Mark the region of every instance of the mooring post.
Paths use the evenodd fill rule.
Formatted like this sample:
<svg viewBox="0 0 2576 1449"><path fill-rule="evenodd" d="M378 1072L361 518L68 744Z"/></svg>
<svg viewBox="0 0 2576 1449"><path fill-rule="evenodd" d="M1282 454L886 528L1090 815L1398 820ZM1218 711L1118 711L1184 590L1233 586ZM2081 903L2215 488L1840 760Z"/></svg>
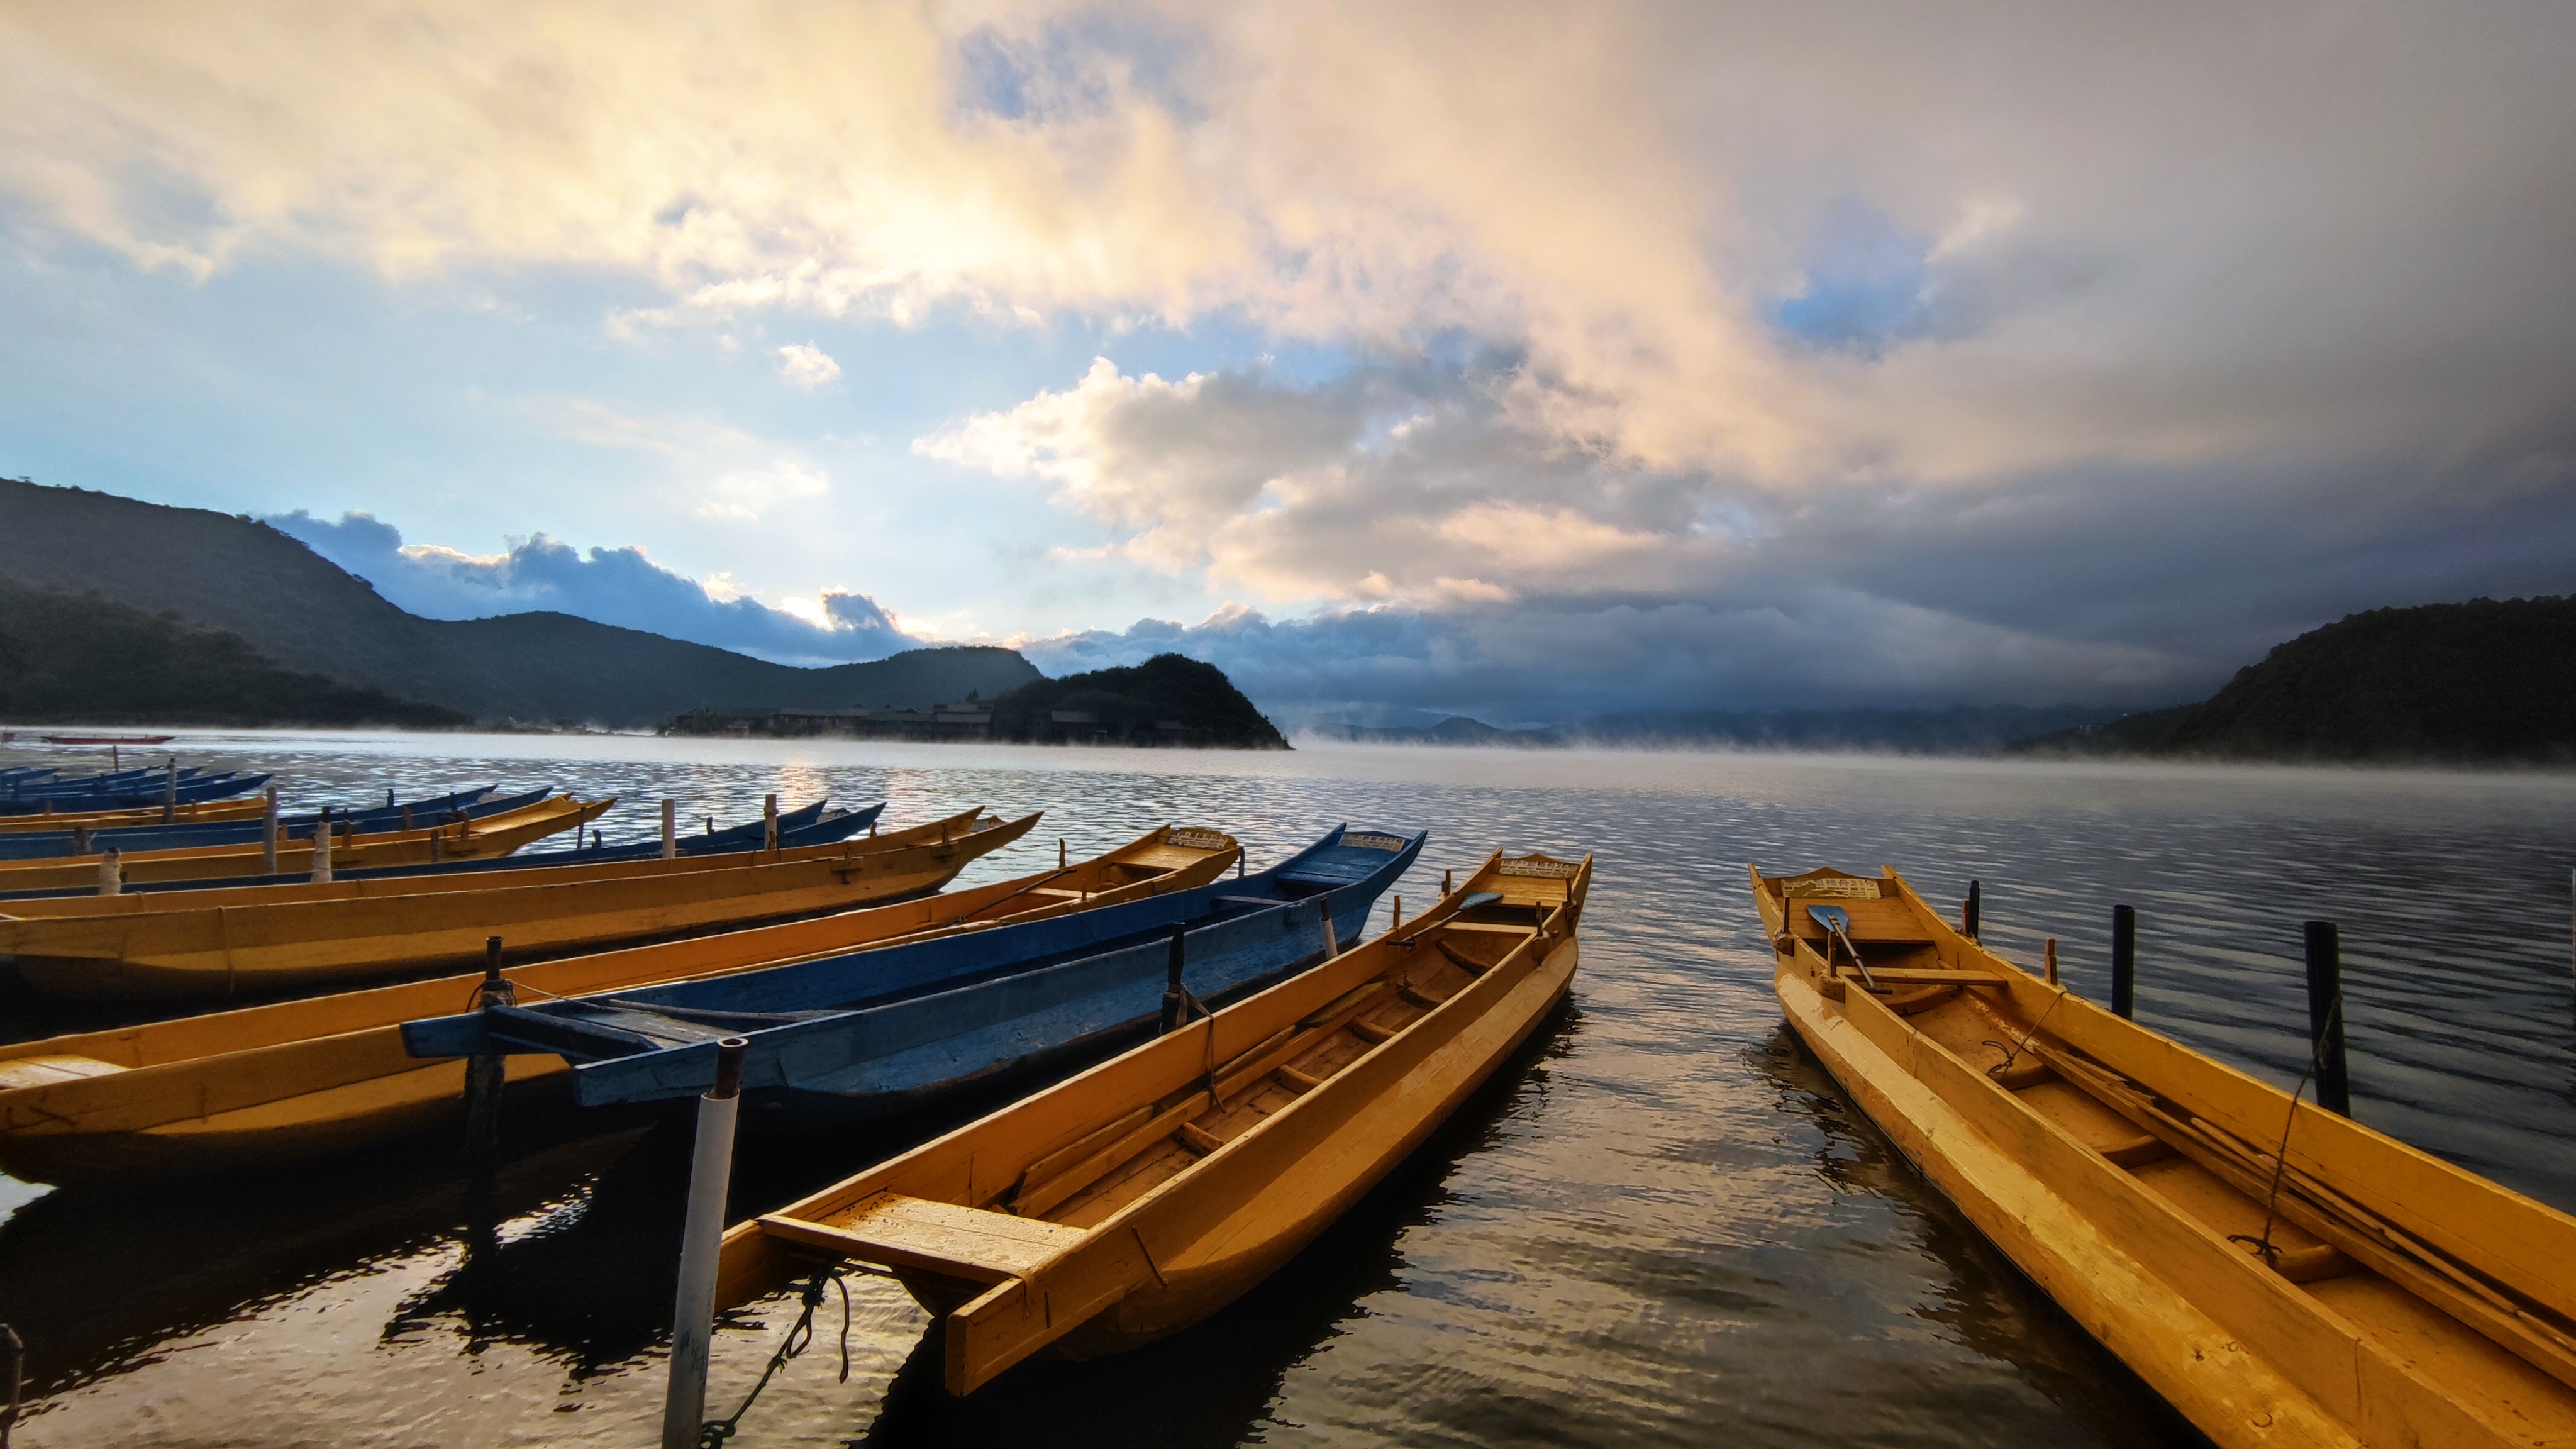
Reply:
<svg viewBox="0 0 2576 1449"><path fill-rule="evenodd" d="M705 1424L705 1398L717 1277L746 1039L736 1037L718 1042L716 1084L700 1101L680 1263L669 1380L662 1439L663 1449L696 1449Z"/></svg>
<svg viewBox="0 0 2576 1449"><path fill-rule="evenodd" d="M666 860L677 859L676 832L676 800L667 798L662 801L661 824L661 857Z"/></svg>
<svg viewBox="0 0 2576 1449"><path fill-rule="evenodd" d="M117 848L111 846L100 856L98 892L101 896L114 896L122 894L121 857Z"/></svg>
<svg viewBox="0 0 2576 1449"><path fill-rule="evenodd" d="M1454 871L1450 868L1444 868L1443 877L1442 894L1444 898L1454 893L1454 886L1453 881Z"/></svg>
<svg viewBox="0 0 2576 1449"><path fill-rule="evenodd" d="M1069 850L1067 840L1060 837L1059 844L1059 870L1069 869Z"/></svg>
<svg viewBox="0 0 2576 1449"><path fill-rule="evenodd" d="M1981 882L1972 878L1961 911L1961 934L1973 941L1981 941Z"/></svg>
<svg viewBox="0 0 2576 1449"><path fill-rule="evenodd" d="M779 848L777 797L774 793L765 796L764 811L764 849L774 854Z"/></svg>
<svg viewBox="0 0 2576 1449"><path fill-rule="evenodd" d="M2046 983L2053 987L2060 986L2060 971L2056 938L2052 936L2044 938L2044 974Z"/></svg>
<svg viewBox="0 0 2576 1449"><path fill-rule="evenodd" d="M2114 905L2112 920L2111 966L2112 971L2111 1010L2122 1019L2134 1019L2136 947L2136 914L2133 906Z"/></svg>
<svg viewBox="0 0 2576 1449"><path fill-rule="evenodd" d="M1391 898L1391 914L1390 931L1400 929L1402 920L1402 898L1400 894L1394 894Z"/></svg>
<svg viewBox="0 0 2576 1449"><path fill-rule="evenodd" d="M2343 1003L2340 980L2339 935L2335 922L2316 920L2304 922L2305 965L2312 1047L2315 1055L2316 1102L2339 1115L2351 1117Z"/></svg>
<svg viewBox="0 0 2576 1449"><path fill-rule="evenodd" d="M1160 1031L1166 1035L1181 1026L1184 1001L1182 981L1185 960L1185 926L1176 923L1172 928L1167 955L1167 986L1162 998Z"/></svg>
<svg viewBox="0 0 2576 1449"><path fill-rule="evenodd" d="M313 831L310 879L314 883L328 883L332 880L330 807L326 805L321 809Z"/></svg>
<svg viewBox="0 0 2576 1449"><path fill-rule="evenodd" d="M264 800L262 842L262 875L273 875L277 873L277 854L279 831L279 802L277 786L271 785L265 791Z"/></svg>
<svg viewBox="0 0 2576 1449"><path fill-rule="evenodd" d="M166 762L162 816L163 824L174 823L177 803L177 773L174 755Z"/></svg>
<svg viewBox="0 0 2576 1449"><path fill-rule="evenodd" d="M498 1154L500 1097L506 1080L506 1056L498 1052L477 1052L469 1057L465 1087L468 1161L479 1170L488 1169ZM475 994L475 1010L515 1004L515 987L502 975L503 937L487 937L485 972Z"/></svg>

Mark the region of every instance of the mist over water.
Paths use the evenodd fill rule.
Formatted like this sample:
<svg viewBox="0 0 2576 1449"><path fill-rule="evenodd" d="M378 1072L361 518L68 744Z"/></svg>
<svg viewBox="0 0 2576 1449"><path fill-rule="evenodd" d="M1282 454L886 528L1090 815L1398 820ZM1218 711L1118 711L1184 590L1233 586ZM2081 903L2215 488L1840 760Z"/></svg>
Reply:
<svg viewBox="0 0 2576 1449"><path fill-rule="evenodd" d="M1165 821L1211 824L1241 837L1258 866L1338 823L1429 827L1432 842L1400 890L1412 912L1491 849L1598 855L1573 1000L1447 1129L1287 1270L1197 1330L1110 1361L1029 1364L967 1402L946 1398L926 1317L883 1279L849 1283L849 1381L839 1383L842 1299L825 1296L814 1341L744 1417L740 1444L1160 1443L2145 1445L2192 1442L2190 1433L1917 1178L1783 1028L1744 871L1894 865L1936 902L1983 882L1987 943L2031 965L2053 934L2073 990L2106 998L2110 906L2140 911L2140 1020L2287 1087L2304 1059L2300 921L2341 923L2357 1116L2561 1208L2576 1208L2576 1015L2569 970L2576 778L1723 755L1327 748L1257 755L620 738L244 734L183 739L185 762L277 768L293 799L498 783L620 795L607 836L649 834L665 795L695 824L756 818L761 794L889 804L889 827L976 805L1049 814L1029 840L969 868L966 884L1105 849ZM656 1438L687 1145L686 1119L530 1106L511 1117L497 1244L467 1270L454 1148L444 1138L265 1176L91 1194L0 1184L0 1316L28 1338L31 1408L19 1444L641 1444ZM892 1138L743 1142L731 1215L762 1212L942 1127L934 1121ZM792 1296L741 1313L718 1335L711 1408L730 1413L797 1312ZM48 1008L8 995L12 1037L56 1029Z"/></svg>

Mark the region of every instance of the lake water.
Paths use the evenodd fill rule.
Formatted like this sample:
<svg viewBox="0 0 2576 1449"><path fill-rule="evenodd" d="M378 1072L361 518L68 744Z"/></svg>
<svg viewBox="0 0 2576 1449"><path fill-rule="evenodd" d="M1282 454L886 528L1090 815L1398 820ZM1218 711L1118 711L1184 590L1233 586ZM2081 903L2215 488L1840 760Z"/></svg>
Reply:
<svg viewBox="0 0 2576 1449"><path fill-rule="evenodd" d="M1986 941L2025 963L2056 935L2071 987L2104 998L2110 906L2139 909L2140 1020L2287 1086L2304 1054L2299 921L2342 924L2357 1116L2564 1209L2576 1207L2576 1031L2569 967L2576 777L2088 766L1847 758L1326 748L1262 755L559 737L235 735L186 738L186 760L271 767L307 799L331 784L423 794L461 784L546 782L625 797L608 834L649 832L662 796L730 823L756 814L760 796L890 802L890 825L979 804L1050 813L1034 837L969 871L970 884L1105 848L1167 820L1228 829L1262 864L1336 823L1429 827L1432 843L1401 889L1415 909L1492 848L1598 854L1574 999L1483 1095L1291 1268L1191 1333L1109 1361L1030 1364L967 1402L945 1397L920 1310L882 1279L854 1284L840 1382L841 1302L743 1421L740 1445L953 1443L1558 1445L2165 1444L2192 1436L1911 1172L1783 1029L1744 870L1892 864L1941 902L1983 881ZM452 1147L438 1140L280 1174L112 1194L56 1193L0 1180L0 1316L28 1338L31 1405L19 1445L624 1445L655 1443L688 1132L682 1124L564 1112L511 1122L498 1247L466 1273ZM747 1142L731 1205L737 1219L856 1170L902 1142ZM719 1333L710 1404L730 1412L796 1311L773 1300Z"/></svg>

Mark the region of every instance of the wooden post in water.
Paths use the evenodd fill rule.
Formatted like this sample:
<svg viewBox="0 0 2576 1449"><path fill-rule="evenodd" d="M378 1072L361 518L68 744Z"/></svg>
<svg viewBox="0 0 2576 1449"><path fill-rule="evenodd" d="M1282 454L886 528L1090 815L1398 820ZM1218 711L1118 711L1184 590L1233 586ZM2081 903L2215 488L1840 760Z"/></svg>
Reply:
<svg viewBox="0 0 2576 1449"><path fill-rule="evenodd" d="M277 855L279 831L278 787L272 785L266 788L264 799L262 842L262 875L273 875L277 873Z"/></svg>
<svg viewBox="0 0 2576 1449"><path fill-rule="evenodd" d="M2054 936L2044 938L2044 971L2046 983L2053 987L2060 985L2060 969L2057 950L2057 941Z"/></svg>
<svg viewBox="0 0 2576 1449"><path fill-rule="evenodd" d="M777 799L775 793L765 796L764 811L764 849L774 854L779 848L779 837Z"/></svg>
<svg viewBox="0 0 2576 1449"><path fill-rule="evenodd" d="M2330 921L2311 920L2304 923L2305 966L2317 1104L2340 1115L2351 1117L2337 925Z"/></svg>
<svg viewBox="0 0 2576 1449"><path fill-rule="evenodd" d="M746 1039L737 1037L718 1042L716 1084L701 1100L679 1268L669 1380L662 1437L663 1449L697 1449L705 1423L705 1396L717 1278Z"/></svg>
<svg viewBox="0 0 2576 1449"><path fill-rule="evenodd" d="M312 838L311 882L316 883L328 883L332 881L331 837L332 827L329 806L324 806L318 816Z"/></svg>
<svg viewBox="0 0 2576 1449"><path fill-rule="evenodd" d="M120 852L112 845L100 856L98 892L101 896L114 896L122 894L121 863Z"/></svg>
<svg viewBox="0 0 2576 1449"><path fill-rule="evenodd" d="M677 859L676 834L676 800L667 798L662 802L661 823L661 859L670 860Z"/></svg>
<svg viewBox="0 0 2576 1449"><path fill-rule="evenodd" d="M1161 1001L1160 1033L1168 1034L1181 1026L1184 1004L1182 980L1185 962L1185 925L1175 923L1171 930L1167 960L1167 985Z"/></svg>
<svg viewBox="0 0 2576 1449"><path fill-rule="evenodd" d="M464 1088L466 1149L469 1198L489 1190L499 1154L500 1124L500 1099L506 1083L506 1056L497 1052L477 1052L468 1058ZM503 937L487 937L485 973L475 992L474 1007L479 1011L497 1006L515 1005L515 987L502 975Z"/></svg>
<svg viewBox="0 0 2576 1449"><path fill-rule="evenodd" d="M2136 914L2133 907L2124 904L2113 907L2111 958L2112 963L2111 1010L2122 1019L2134 1019L2136 944Z"/></svg>
<svg viewBox="0 0 2576 1449"><path fill-rule="evenodd" d="M1069 852L1068 841L1064 838L1059 839L1059 870L1069 869Z"/></svg>
<svg viewBox="0 0 2576 1449"><path fill-rule="evenodd" d="M1442 893L1444 898L1454 893L1453 870L1448 868L1444 868L1443 877Z"/></svg>
<svg viewBox="0 0 2576 1449"><path fill-rule="evenodd" d="M167 762L165 769L165 779L163 799L162 820L165 824L174 823L177 803L177 772L174 754Z"/></svg>
<svg viewBox="0 0 2576 1449"><path fill-rule="evenodd" d="M1973 941L1981 941L1981 882L1972 878L1961 911L1961 934Z"/></svg>
<svg viewBox="0 0 2576 1449"><path fill-rule="evenodd" d="M1402 898L1400 894L1394 894L1391 898L1391 914L1390 931L1400 929L1402 920Z"/></svg>

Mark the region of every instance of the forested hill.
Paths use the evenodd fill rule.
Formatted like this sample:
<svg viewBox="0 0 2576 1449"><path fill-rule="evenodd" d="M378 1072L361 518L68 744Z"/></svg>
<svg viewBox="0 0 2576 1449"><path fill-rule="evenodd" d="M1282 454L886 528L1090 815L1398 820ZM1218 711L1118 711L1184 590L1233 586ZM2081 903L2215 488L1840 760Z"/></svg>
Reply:
<svg viewBox="0 0 2576 1449"><path fill-rule="evenodd" d="M0 581L0 719L24 723L129 723L248 726L294 724L450 727L468 722L459 712L280 667L259 655L242 637L88 596Z"/></svg>
<svg viewBox="0 0 2576 1449"><path fill-rule="evenodd" d="M2380 609L2353 615L2278 646L2203 703L2135 715L2086 731L2065 731L2018 747L2024 752L2332 761L2459 761L2576 763L2576 597L2543 597Z"/></svg>
<svg viewBox="0 0 2576 1449"><path fill-rule="evenodd" d="M1290 747L1275 725L1214 666L1176 654L1162 654L1136 666L1112 668L1031 682L995 699L993 729L996 738L1041 739L1066 737L1068 727L1058 723L1058 715L1080 716L1083 723L1069 728L1078 736L1126 742L1148 742L1168 737L1170 742L1234 748L1285 749Z"/></svg>
<svg viewBox="0 0 2576 1449"><path fill-rule="evenodd" d="M1043 677L1014 650L987 648L925 649L874 662L806 669L551 612L436 622L410 615L301 543L252 518L152 504L90 491L0 478L0 580L88 595L237 635L269 665L440 706L479 720L642 727L695 708L752 704L780 707L923 706L980 691L986 698Z"/></svg>

